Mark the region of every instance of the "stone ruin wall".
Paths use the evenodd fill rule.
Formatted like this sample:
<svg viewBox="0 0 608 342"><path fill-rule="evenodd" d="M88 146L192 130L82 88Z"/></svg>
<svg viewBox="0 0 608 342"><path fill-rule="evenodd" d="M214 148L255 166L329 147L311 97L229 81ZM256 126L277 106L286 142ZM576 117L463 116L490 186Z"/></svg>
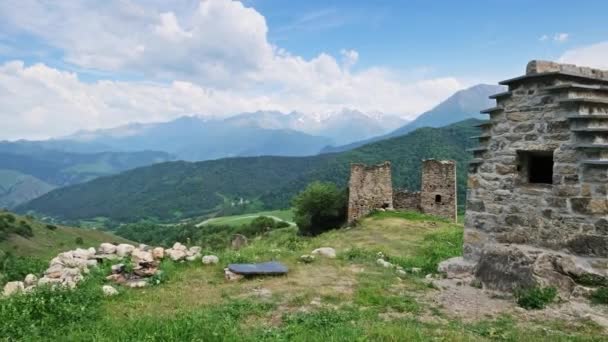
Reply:
<svg viewBox="0 0 608 342"><path fill-rule="evenodd" d="M393 201L394 209L402 210L417 211L421 211L420 204L420 192L412 192L408 190L400 189L395 189L393 196Z"/></svg>
<svg viewBox="0 0 608 342"><path fill-rule="evenodd" d="M457 219L457 194L456 171L456 163L453 161L443 161L430 159L423 161L421 187L420 204L420 208L423 213L446 218L456 222Z"/></svg>
<svg viewBox="0 0 608 342"><path fill-rule="evenodd" d="M393 209L393 193L392 184L391 165L388 161L381 164L373 166L368 166L361 164L352 164L349 185L348 222L351 223L360 218L365 216L375 209L382 208L389 209Z"/></svg>
<svg viewBox="0 0 608 342"><path fill-rule="evenodd" d="M470 269L486 288L502 290L513 290L521 287L540 286L555 286L566 299L580 287L608 283L608 72L549 62L533 61L528 64L525 76L501 82L509 87L508 91L492 96L497 102L496 107L484 110L491 118L480 126L479 147L472 149L474 156L469 167L464 244L464 258L455 258L440 264L440 271L453 274ZM532 180L540 174L543 178L542 182ZM539 162L539 156L543 156L545 162Z"/></svg>
<svg viewBox="0 0 608 342"><path fill-rule="evenodd" d="M391 173L391 166L389 162L374 166L366 166L362 164L352 164L349 188L348 222L351 223L377 209L394 209L418 211L428 214L456 220L456 165L454 161L441 161L431 159L423 161L422 182L422 192L412 192L400 189L393 191Z"/></svg>

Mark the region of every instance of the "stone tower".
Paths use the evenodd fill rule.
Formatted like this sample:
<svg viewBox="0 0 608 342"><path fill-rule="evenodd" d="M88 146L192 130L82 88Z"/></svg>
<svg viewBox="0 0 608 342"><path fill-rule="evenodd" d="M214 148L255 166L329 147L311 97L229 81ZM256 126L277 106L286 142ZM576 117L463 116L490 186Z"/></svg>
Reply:
<svg viewBox="0 0 608 342"><path fill-rule="evenodd" d="M430 159L423 161L420 198L420 208L422 212L428 214L446 218L455 221L457 220L457 195L456 172L456 163L452 161Z"/></svg>
<svg viewBox="0 0 608 342"><path fill-rule="evenodd" d="M472 150L474 155L469 171L464 243L464 260L456 261L455 268L472 267L476 276L486 287L504 290L540 285L557 286L562 293L568 294L584 278L608 284L608 71L542 61L532 61L527 65L526 75L501 82L509 87L508 91L492 96L497 102L496 106L481 112L489 114L489 120L481 125L480 146ZM446 263L442 268L449 269L451 264Z"/></svg>
<svg viewBox="0 0 608 342"><path fill-rule="evenodd" d="M381 164L373 166L368 166L361 164L352 164L349 185L348 222L349 224L360 218L368 214L375 209L393 209L393 193L392 186L391 165L388 161Z"/></svg>

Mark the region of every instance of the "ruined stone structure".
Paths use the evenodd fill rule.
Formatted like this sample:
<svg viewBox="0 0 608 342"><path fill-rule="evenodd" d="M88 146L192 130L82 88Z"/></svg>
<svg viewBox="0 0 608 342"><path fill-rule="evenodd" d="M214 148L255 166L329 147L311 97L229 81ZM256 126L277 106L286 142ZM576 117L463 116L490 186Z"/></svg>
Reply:
<svg viewBox="0 0 608 342"><path fill-rule="evenodd" d="M457 196L456 173L456 163L453 161L443 161L431 159L423 161L420 200L420 206L421 212L450 219L456 222L457 216Z"/></svg>
<svg viewBox="0 0 608 342"><path fill-rule="evenodd" d="M388 161L381 164L373 166L368 166L361 164L352 164L349 185L348 222L351 223L360 218L370 213L372 210L381 208L386 209L393 209L393 195L391 169L391 165Z"/></svg>
<svg viewBox="0 0 608 342"><path fill-rule="evenodd" d="M497 106L481 112L489 114L490 119L481 125L480 147L473 149L474 156L469 171L467 205L465 224L464 259L442 266L444 270L470 267L486 287L502 290L538 285L558 286L561 294L567 296L577 285L608 284L608 71L540 61L531 61L524 76L500 82L509 87L508 91L493 96L497 102Z"/></svg>
<svg viewBox="0 0 608 342"><path fill-rule="evenodd" d="M420 197L421 193L419 191L415 192L412 192L408 190L400 189L395 189L393 195L393 202L394 208L399 210L416 211L421 211L420 202Z"/></svg>
<svg viewBox="0 0 608 342"><path fill-rule="evenodd" d="M349 186L349 198L348 221L350 223L366 215L376 209L388 209L411 210L456 220L457 211L456 180L456 165L454 161L441 161L431 159L423 161L421 186L422 192L412 192L405 190L393 190L392 185L390 163L386 162L380 165L370 167L360 164L352 164L351 169L351 176Z"/></svg>

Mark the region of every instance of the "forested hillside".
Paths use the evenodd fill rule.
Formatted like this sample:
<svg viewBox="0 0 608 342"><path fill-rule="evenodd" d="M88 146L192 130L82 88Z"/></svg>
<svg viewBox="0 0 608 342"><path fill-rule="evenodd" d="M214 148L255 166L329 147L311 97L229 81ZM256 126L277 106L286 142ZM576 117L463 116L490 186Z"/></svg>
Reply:
<svg viewBox="0 0 608 342"><path fill-rule="evenodd" d="M45 143L37 142L17 141L19 142L0 142L0 207L12 208L20 204L37 197L55 188L88 181L97 177L121 172L130 169L173 159L168 153L151 151L126 152L73 153L53 149Z"/></svg>
<svg viewBox="0 0 608 342"><path fill-rule="evenodd" d="M292 196L313 180L330 181L344 187L348 180L349 165L353 162L374 163L390 160L393 166L394 186L415 190L419 188L421 160L429 158L453 159L458 162L459 191L462 199L464 192L468 154L465 150L473 143L469 137L477 134L476 120L469 120L442 128L423 128L406 135L374 143L346 152L308 157L266 157L232 158L194 163L182 162L169 162L128 171L118 175L95 179L90 182L55 190L18 208L22 212L31 211L65 220L74 220L104 217L123 222L152 218L162 220L172 220L210 213L218 210L233 198L240 197L259 202L268 209L289 207Z"/></svg>

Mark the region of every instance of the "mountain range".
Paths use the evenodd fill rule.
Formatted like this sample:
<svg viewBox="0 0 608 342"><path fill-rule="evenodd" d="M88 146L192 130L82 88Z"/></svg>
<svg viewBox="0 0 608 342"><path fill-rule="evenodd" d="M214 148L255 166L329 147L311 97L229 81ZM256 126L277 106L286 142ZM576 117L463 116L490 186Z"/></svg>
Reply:
<svg viewBox="0 0 608 342"><path fill-rule="evenodd" d="M347 143L383 134L400 126L406 121L398 117L377 113L367 114L354 110L345 109L338 112L317 116L294 112L286 114L274 111L262 111L240 114L223 119L209 118L198 116L184 116L168 122L140 124L134 123L113 128L93 131L82 131L59 139L51 140L54 144L68 147L71 140L81 147L85 145L91 147L88 152L158 150L167 152L182 160L199 161L229 157L270 155L283 156L300 156L316 154L326 146L342 143Z"/></svg>
<svg viewBox="0 0 608 342"><path fill-rule="evenodd" d="M330 181L344 187L348 179L349 166L351 162L378 163L388 160L392 161L394 184L398 187L418 189L420 179L420 164L422 159L431 158L456 160L459 168L458 181L461 200L464 196L467 163L469 158L466 149L475 143L468 137L478 134L478 129L473 126L479 121L473 119L442 128L422 128L405 135L373 143L345 152L304 157L244 157L195 162L180 161L163 163L135 169L112 176L98 178L89 182L66 187L52 191L17 208L18 212L31 212L57 218L61 220L88 220L94 218L104 218L118 222L131 222L144 219L175 220L218 212L230 207L235 198L244 198L248 203L269 209L289 207L291 197L313 180Z"/></svg>
<svg viewBox="0 0 608 342"><path fill-rule="evenodd" d="M199 161L238 157L259 156L311 156L321 153L343 152L371 143L403 135L420 127L439 127L469 118L480 118L479 110L492 105L488 95L502 91L502 87L481 84L458 92L410 123L397 116L375 112L366 113L349 109L321 114L293 112L261 111L240 114L226 118L195 116L183 116L168 122L150 123L133 123L112 128L78 132L64 137L40 141L0 142L0 207L14 207L58 187L75 184L145 165L172 160Z"/></svg>
<svg viewBox="0 0 608 342"><path fill-rule="evenodd" d="M321 153L330 153L350 150L369 143L402 135L406 134L418 128L425 127L440 127L468 119L485 119L484 115L479 113L481 110L494 106L494 100L488 98L489 96L505 91L505 87L496 85L479 84L457 92L430 110L422 114L412 121L384 135L380 135L369 139L362 139L356 142L340 146L333 146L325 148Z"/></svg>

